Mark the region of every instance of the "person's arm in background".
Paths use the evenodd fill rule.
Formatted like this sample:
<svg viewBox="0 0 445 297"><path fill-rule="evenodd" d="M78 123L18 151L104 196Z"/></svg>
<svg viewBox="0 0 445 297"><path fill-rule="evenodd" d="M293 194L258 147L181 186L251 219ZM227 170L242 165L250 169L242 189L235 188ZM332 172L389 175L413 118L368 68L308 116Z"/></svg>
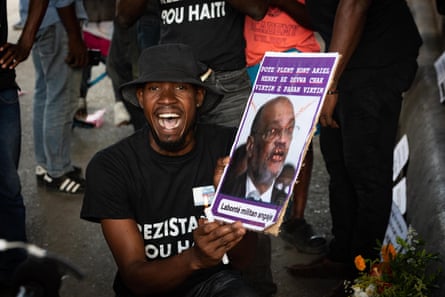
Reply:
<svg viewBox="0 0 445 297"><path fill-rule="evenodd" d="M75 1L73 1L70 5L63 7L58 7L57 10L62 23L64 26L68 36L68 53L65 61L70 67L75 68L81 68L87 65L88 61L88 51L86 46L82 37L82 33L81 26L76 14Z"/></svg>
<svg viewBox="0 0 445 297"><path fill-rule="evenodd" d="M145 13L146 9L146 5L147 1L160 1L158 0L118 0L117 5L116 12L117 10L116 17L116 21L120 26L124 28L128 28L135 24L138 19Z"/></svg>
<svg viewBox="0 0 445 297"><path fill-rule="evenodd" d="M119 0L117 7L117 15L116 20L121 27L127 28L134 24L137 20L144 12L147 1L160 1L158 0ZM226 2L233 6L234 8L256 20L262 19L265 15L267 11L269 4L269 0L227 0Z"/></svg>
<svg viewBox="0 0 445 297"><path fill-rule="evenodd" d="M269 2L270 6L275 6L281 10L285 12L299 24L304 27L308 29L312 30L312 27L309 15L306 9L305 5L295 0L270 0Z"/></svg>
<svg viewBox="0 0 445 297"><path fill-rule="evenodd" d="M0 47L0 51L4 51L5 52L0 61L1 67L6 68L8 67L12 69L16 67L19 63L27 59L29 55L33 45L35 37L43 19L48 6L49 0L30 0L29 5L28 14L25 25L19 38L17 44L12 44L8 43Z"/></svg>
<svg viewBox="0 0 445 297"><path fill-rule="evenodd" d="M233 7L243 13L249 16L253 19L258 21L262 19L266 15L269 5L269 0L227 0L226 2L230 4Z"/></svg>
<svg viewBox="0 0 445 297"><path fill-rule="evenodd" d="M361 38L367 18L367 12L371 4L372 0L340 0L336 13L333 27L333 31L330 45L328 49L329 52L337 52L340 54L340 58L334 74L333 79L328 89L328 90L334 93L327 95L320 114L320 124L325 127L339 128L338 123L332 118L338 98L338 94L336 94L338 81L356 48Z"/></svg>

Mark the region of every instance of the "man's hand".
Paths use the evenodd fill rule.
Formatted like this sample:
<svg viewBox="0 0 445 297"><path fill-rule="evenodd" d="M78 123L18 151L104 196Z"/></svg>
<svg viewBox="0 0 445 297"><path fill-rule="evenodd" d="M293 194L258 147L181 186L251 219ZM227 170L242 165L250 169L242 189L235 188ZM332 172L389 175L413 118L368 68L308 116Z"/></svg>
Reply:
<svg viewBox="0 0 445 297"><path fill-rule="evenodd" d="M0 49L0 67L5 68L13 69L21 62L27 59L32 48L36 35L46 11L49 0L30 0L27 19L24 27L16 45L8 43L1 46Z"/></svg>
<svg viewBox="0 0 445 297"><path fill-rule="evenodd" d="M81 68L85 67L88 63L88 51L86 46L82 37L82 32L81 27L76 15L75 3L71 3L70 5L63 7L57 9L58 14L63 25L67 33L68 39L68 53L65 61L70 67L75 68Z"/></svg>
<svg viewBox="0 0 445 297"><path fill-rule="evenodd" d="M213 181L216 189L218 185L224 172L225 167L229 164L230 158L231 157L225 157L223 158L219 158L217 161L216 167L215 168L214 177Z"/></svg>
<svg viewBox="0 0 445 297"><path fill-rule="evenodd" d="M218 265L221 261L225 253L230 250L240 242L246 233L246 231L241 222L237 222L229 224L225 224L220 222L209 222L204 219L200 219L198 228L194 230L193 235L195 244L192 249L192 262L196 269L202 269Z"/></svg>
<svg viewBox="0 0 445 297"><path fill-rule="evenodd" d="M74 38L70 38L68 44L68 53L66 58L65 61L70 67L75 68L81 68L85 67L88 63L88 50L83 41L81 40L77 40Z"/></svg>
<svg viewBox="0 0 445 297"><path fill-rule="evenodd" d="M327 94L321 111L319 121L322 127L339 128L339 126L337 122L333 119L334 110L336 106L338 99L338 94Z"/></svg>
<svg viewBox="0 0 445 297"><path fill-rule="evenodd" d="M0 65L3 69L7 68L12 69L16 67L19 63L27 59L29 55L32 48L33 42L33 37L24 36L27 34L22 34L17 44L7 43L0 47Z"/></svg>

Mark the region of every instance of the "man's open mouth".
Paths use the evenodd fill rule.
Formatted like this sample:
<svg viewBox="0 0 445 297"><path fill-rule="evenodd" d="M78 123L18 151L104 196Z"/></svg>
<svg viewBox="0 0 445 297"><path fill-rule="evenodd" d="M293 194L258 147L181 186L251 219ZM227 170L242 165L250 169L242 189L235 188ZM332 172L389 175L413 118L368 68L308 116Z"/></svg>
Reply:
<svg viewBox="0 0 445 297"><path fill-rule="evenodd" d="M280 150L274 150L272 154L271 155L270 159L275 162L281 162L284 158L285 156L284 151Z"/></svg>
<svg viewBox="0 0 445 297"><path fill-rule="evenodd" d="M174 113L166 113L162 114L159 114L158 117L158 122L161 127L165 129L174 129L178 127L180 123L180 117L178 114Z"/></svg>

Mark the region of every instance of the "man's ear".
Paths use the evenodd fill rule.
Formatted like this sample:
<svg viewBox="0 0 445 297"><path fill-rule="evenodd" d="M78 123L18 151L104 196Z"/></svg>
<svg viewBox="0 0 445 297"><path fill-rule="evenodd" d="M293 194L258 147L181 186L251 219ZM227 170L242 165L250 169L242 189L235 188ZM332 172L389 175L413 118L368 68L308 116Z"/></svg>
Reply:
<svg viewBox="0 0 445 297"><path fill-rule="evenodd" d="M252 135L251 135L249 136L248 137L246 143L246 155L249 159L252 155L253 147L254 140Z"/></svg>
<svg viewBox="0 0 445 297"><path fill-rule="evenodd" d="M141 87L139 88L137 88L136 92L136 96L138 100L139 104L140 107L143 108L143 88Z"/></svg>
<svg viewBox="0 0 445 297"><path fill-rule="evenodd" d="M196 94L195 103L197 108L201 107L203 105L204 99L206 92L205 88L199 87L198 86Z"/></svg>

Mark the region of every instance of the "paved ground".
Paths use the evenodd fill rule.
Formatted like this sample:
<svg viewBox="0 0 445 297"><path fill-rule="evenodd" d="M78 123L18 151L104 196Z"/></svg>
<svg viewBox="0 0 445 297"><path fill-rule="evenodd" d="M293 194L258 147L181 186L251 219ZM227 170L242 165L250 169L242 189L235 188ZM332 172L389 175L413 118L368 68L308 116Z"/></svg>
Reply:
<svg viewBox="0 0 445 297"><path fill-rule="evenodd" d="M31 123L32 113L32 102L34 83L34 73L32 62L29 58L17 68L17 79L25 93L21 98L23 130L20 172L27 211L28 238L31 242L61 256L77 266L87 277L80 282L72 277L64 278L61 297L100 297L113 296L111 285L115 269L114 261L103 239L99 226L79 219L79 212L81 204L81 197L49 192L37 187L34 174L33 136ZM88 95L89 112L106 108L105 121L102 127L94 129L81 129L77 128L73 130L73 162L84 169L93 154L98 150L132 133L132 127L114 127L112 120L112 109L113 99L110 80L106 78L91 89ZM280 238L273 238L273 267L274 279L278 286L277 297L291 296L308 297L324 296L338 281L332 280L311 280L295 279L287 274L284 266L296 263L306 263L315 257L299 253L293 246L284 243ZM331 222L328 211L327 192L327 177L318 147L318 138L314 137L315 161L308 205L306 211L306 216L319 232L328 236ZM18 19L18 1L8 1L10 28ZM20 32L11 30L9 40L15 42ZM93 76L103 72L103 65L94 68Z"/></svg>

